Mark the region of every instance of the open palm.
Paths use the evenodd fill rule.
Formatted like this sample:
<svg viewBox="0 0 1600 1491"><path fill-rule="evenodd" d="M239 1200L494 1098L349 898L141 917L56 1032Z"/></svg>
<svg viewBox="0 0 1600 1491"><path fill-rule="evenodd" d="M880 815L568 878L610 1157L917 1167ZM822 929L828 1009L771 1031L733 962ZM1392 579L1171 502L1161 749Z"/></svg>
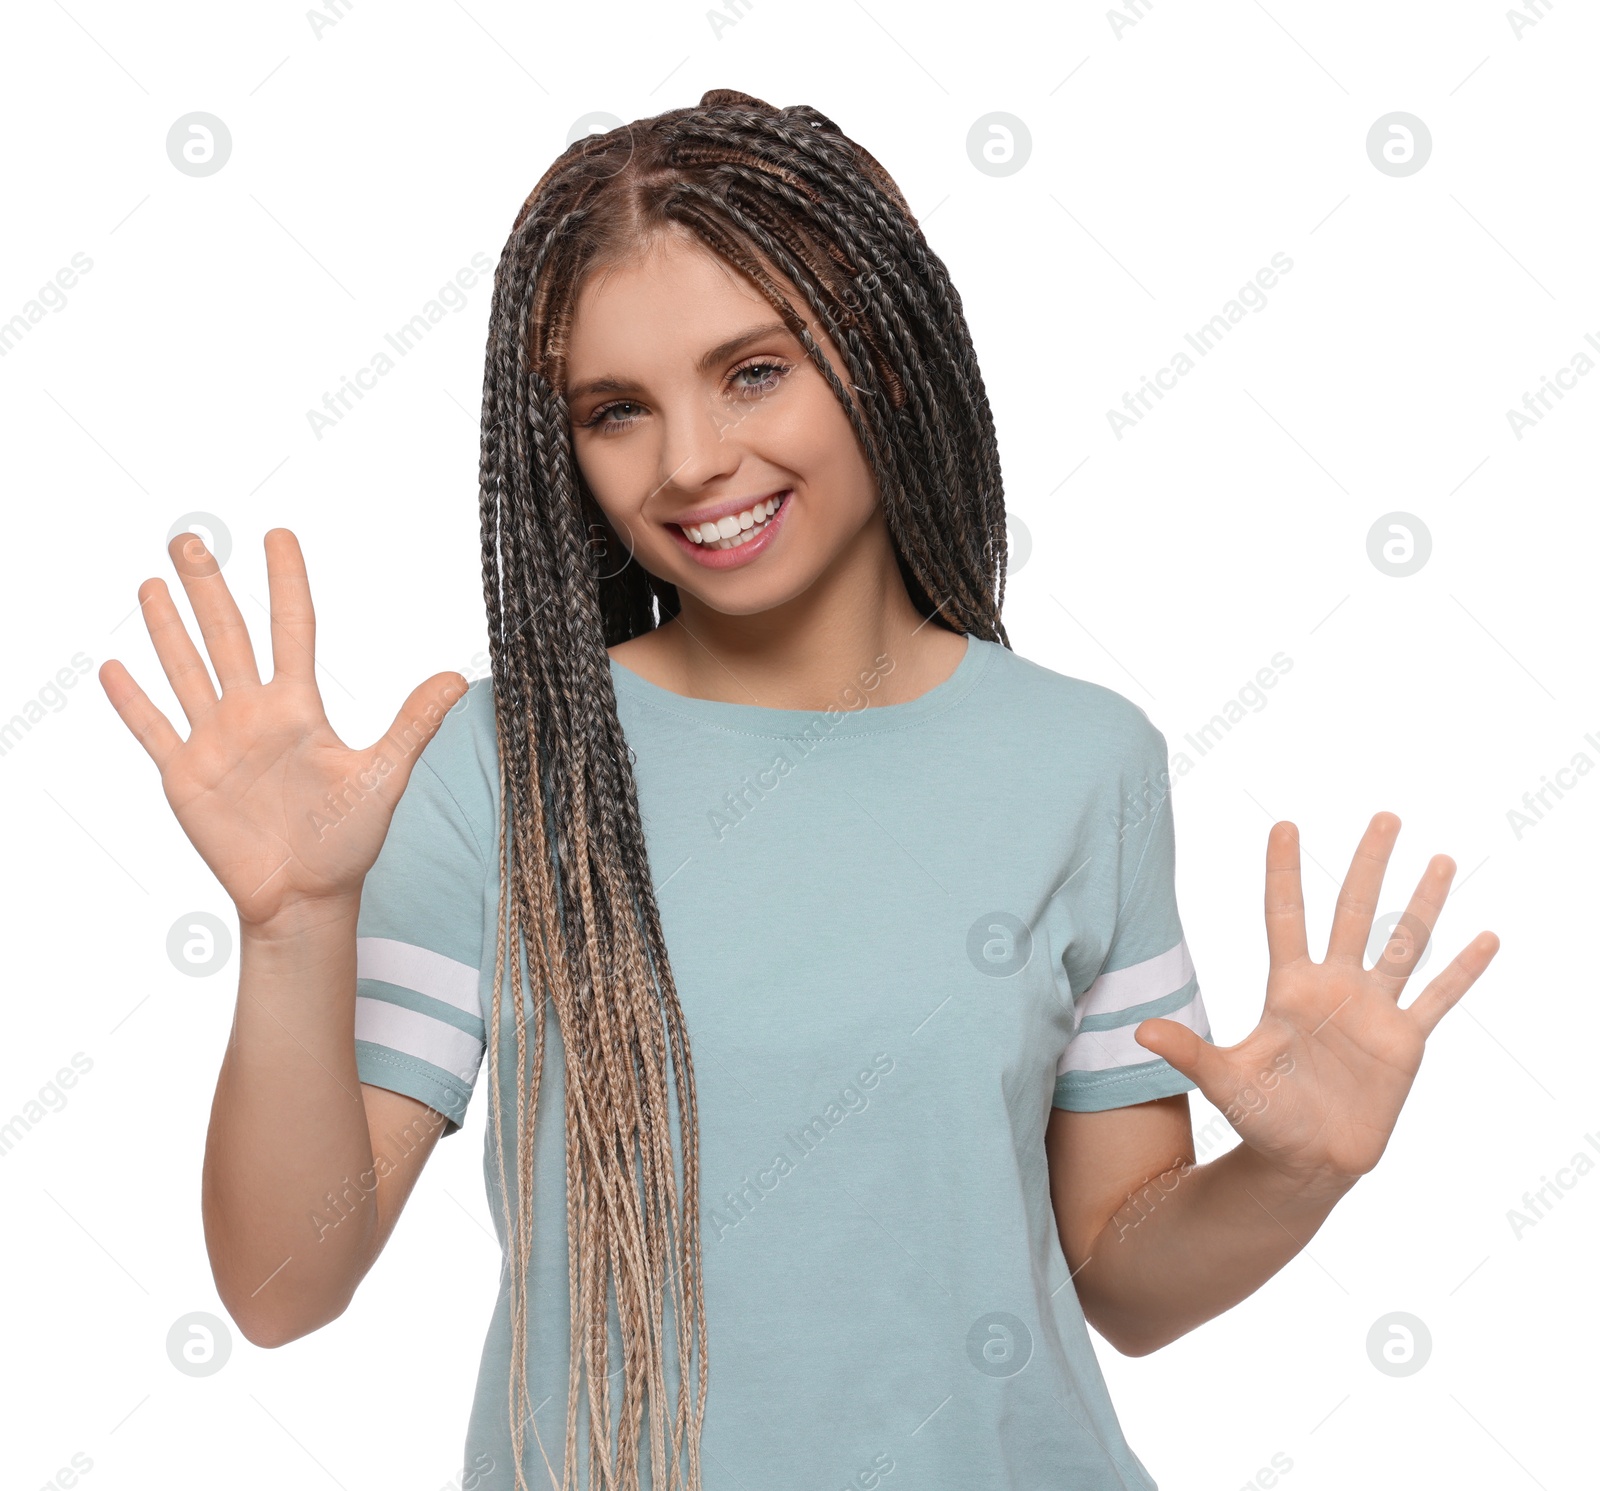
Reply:
<svg viewBox="0 0 1600 1491"><path fill-rule="evenodd" d="M158 766L168 803L188 837L236 905L242 923L263 924L302 902L339 899L357 893L386 836L390 819L415 762L467 684L459 673L439 673L414 689L383 739L363 750L345 746L328 723L314 674L315 620L303 557L293 533L280 527L266 534L274 673L268 684L260 679L247 628L215 560L193 533L178 534L168 549L190 599L216 674L215 686L163 582L150 578L138 590L142 610L159 659L192 729L185 741L116 659L106 661L98 675L112 705Z"/></svg>
<svg viewBox="0 0 1600 1491"><path fill-rule="evenodd" d="M1134 1038L1189 1079L1226 1115L1244 1141L1284 1174L1305 1185L1346 1186L1377 1165L1420 1065L1427 1035L1484 971L1500 945L1495 933L1482 932L1403 1009L1398 1000L1430 937L1456 869L1450 857L1437 854L1429 863L1380 960L1369 970L1363 962L1386 866L1401 824L1396 814L1381 812L1371 818L1338 896L1325 961L1308 958L1297 828L1290 822L1275 823L1268 837L1265 906L1270 966L1263 1013L1255 1029L1235 1046L1215 1046L1176 1022L1157 1018L1140 1022Z"/></svg>

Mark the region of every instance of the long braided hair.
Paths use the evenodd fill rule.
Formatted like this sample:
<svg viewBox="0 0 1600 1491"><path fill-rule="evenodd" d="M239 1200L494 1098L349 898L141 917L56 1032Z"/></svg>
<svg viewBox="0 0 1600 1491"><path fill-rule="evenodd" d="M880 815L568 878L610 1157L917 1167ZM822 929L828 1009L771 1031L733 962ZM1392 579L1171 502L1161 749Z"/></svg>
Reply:
<svg viewBox="0 0 1600 1491"><path fill-rule="evenodd" d="M661 929L628 749L619 723L607 649L679 613L676 588L613 554L610 531L575 462L564 392L574 302L586 274L631 257L660 233L688 231L750 280L776 309L845 408L874 474L908 594L921 615L1009 647L1001 619L1007 554L1004 503L993 421L958 295L891 178L869 153L808 105L777 108L735 90L710 90L698 104L575 141L555 160L523 204L496 267L485 365L480 464L482 554L501 780L500 905L488 1062L496 1092L501 1070L501 979L511 944L540 997L515 999L514 1210L508 1190L500 1103L491 1104L505 1218L512 1339L508 1405L517 1488L527 1487L522 1457L533 1410L526 1365L533 1147L548 998L563 1044L571 1351L561 1488L575 1471L580 1374L587 1384L589 1485L638 1491L640 1425L648 1404L651 1486L698 1491L707 1366L699 1236L698 1118L690 1050ZM619 1422L611 1420L608 1300L614 1294L623 1358ZM825 327L861 400L853 401L806 328L807 317ZM668 1318L678 1370L676 1405L665 1404ZM672 1147L668 1062L681 1139L681 1180ZM802 312L778 290L772 266L805 294Z"/></svg>

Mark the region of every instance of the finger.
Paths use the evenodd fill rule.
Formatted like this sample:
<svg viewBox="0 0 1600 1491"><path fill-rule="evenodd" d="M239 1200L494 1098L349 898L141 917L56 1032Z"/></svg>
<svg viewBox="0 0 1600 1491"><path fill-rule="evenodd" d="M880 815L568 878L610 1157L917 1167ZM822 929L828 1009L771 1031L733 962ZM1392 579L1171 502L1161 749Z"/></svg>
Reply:
<svg viewBox="0 0 1600 1491"><path fill-rule="evenodd" d="M1269 955L1269 970L1304 959L1307 954L1307 945L1297 825L1285 820L1274 824L1268 835L1266 865L1265 916Z"/></svg>
<svg viewBox="0 0 1600 1491"><path fill-rule="evenodd" d="M156 577L142 583L138 593L144 620L159 660L189 723L194 724L218 703L217 689L164 582Z"/></svg>
<svg viewBox="0 0 1600 1491"><path fill-rule="evenodd" d="M260 683L251 640L242 616L222 576L216 560L199 537L187 530L175 536L168 545L169 554L179 574L200 627L221 691L242 685Z"/></svg>
<svg viewBox="0 0 1600 1491"><path fill-rule="evenodd" d="M366 754L371 774L380 784L380 794L391 802L398 800L415 763L453 705L465 695L468 685L463 675L454 671L435 675L416 688L403 704L390 729Z"/></svg>
<svg viewBox="0 0 1600 1491"><path fill-rule="evenodd" d="M120 661L113 659L106 661L96 673L113 707L135 737L148 753L158 768L164 771L167 761L184 744L173 726L137 685Z"/></svg>
<svg viewBox="0 0 1600 1491"><path fill-rule="evenodd" d="M1326 957L1328 963L1353 963L1364 969L1364 957L1387 863L1400 827L1400 819L1391 812L1379 812L1373 816L1357 847L1336 902Z"/></svg>
<svg viewBox="0 0 1600 1491"><path fill-rule="evenodd" d="M1237 1082L1227 1053L1185 1025L1165 1018L1151 1018L1140 1022L1134 1032L1135 1040L1195 1083L1205 1097L1219 1107L1231 1101Z"/></svg>
<svg viewBox="0 0 1600 1491"><path fill-rule="evenodd" d="M1428 864L1407 906L1389 933L1386 943L1369 973L1382 989L1398 1002L1406 983L1423 955L1446 899L1456 866L1448 855L1436 855Z"/></svg>
<svg viewBox="0 0 1600 1491"><path fill-rule="evenodd" d="M274 528L263 538L267 556L274 681L283 677L314 685L315 616L303 555L295 535L287 528Z"/></svg>
<svg viewBox="0 0 1600 1491"><path fill-rule="evenodd" d="M1433 979L1403 1013L1415 1020L1426 1038L1444 1016L1462 997L1487 967L1500 946L1498 936L1492 932L1486 931L1481 933L1459 953L1449 966Z"/></svg>

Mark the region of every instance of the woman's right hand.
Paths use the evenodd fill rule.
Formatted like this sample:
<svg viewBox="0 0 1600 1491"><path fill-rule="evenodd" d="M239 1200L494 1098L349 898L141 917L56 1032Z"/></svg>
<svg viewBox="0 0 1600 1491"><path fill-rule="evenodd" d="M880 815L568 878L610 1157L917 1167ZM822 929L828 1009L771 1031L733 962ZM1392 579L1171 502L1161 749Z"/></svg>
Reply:
<svg viewBox="0 0 1600 1491"><path fill-rule="evenodd" d="M437 673L412 691L385 737L366 749L351 749L337 737L326 718L314 671L315 618L302 552L291 530L276 527L265 535L270 601L273 677L262 683L245 623L212 555L194 533L178 534L168 549L188 596L217 676L212 680L162 580L151 577L138 590L140 605L160 662L192 729L185 741L116 659L106 661L97 674L113 707L159 768L164 791L180 825L233 901L243 926L261 927L310 903L354 900L385 839L392 814L421 751L468 686L459 672Z"/></svg>

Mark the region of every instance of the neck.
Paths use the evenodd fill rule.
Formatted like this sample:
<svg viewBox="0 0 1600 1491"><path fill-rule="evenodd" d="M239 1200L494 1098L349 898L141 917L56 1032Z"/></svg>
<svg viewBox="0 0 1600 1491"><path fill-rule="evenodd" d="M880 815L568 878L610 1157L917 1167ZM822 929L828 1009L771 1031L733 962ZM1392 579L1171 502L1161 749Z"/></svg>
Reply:
<svg viewBox="0 0 1600 1491"><path fill-rule="evenodd" d="M680 588L680 616L617 650L618 660L629 666L635 660L624 648L635 651L643 675L675 692L699 698L798 711L842 706L867 694L870 706L913 699L950 675L966 651L965 639L939 618L922 618L908 596L885 525L879 520L880 541L856 545L806 590L777 606L745 615L718 611Z"/></svg>

